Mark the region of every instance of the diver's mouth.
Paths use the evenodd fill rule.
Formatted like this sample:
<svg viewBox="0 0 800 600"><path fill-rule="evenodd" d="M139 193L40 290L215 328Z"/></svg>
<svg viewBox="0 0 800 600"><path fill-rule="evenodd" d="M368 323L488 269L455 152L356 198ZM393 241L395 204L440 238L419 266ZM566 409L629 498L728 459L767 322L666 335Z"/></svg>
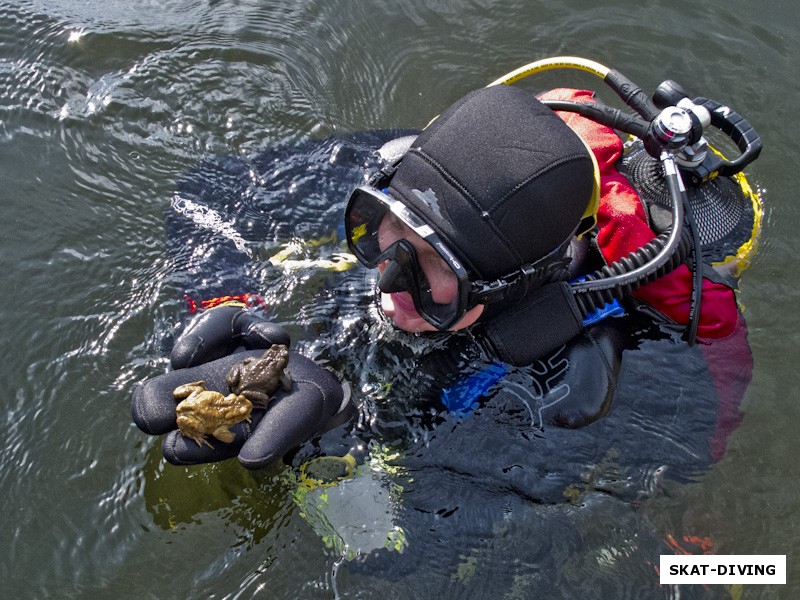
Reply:
<svg viewBox="0 0 800 600"><path fill-rule="evenodd" d="M414 305L410 295L406 292L390 293L380 293L380 307L383 313L392 323L397 328L410 333L417 333L435 331L436 329L420 316Z"/></svg>
<svg viewBox="0 0 800 600"><path fill-rule="evenodd" d="M410 294L406 292L395 292L388 295L394 308L406 313L413 314L418 314Z"/></svg>

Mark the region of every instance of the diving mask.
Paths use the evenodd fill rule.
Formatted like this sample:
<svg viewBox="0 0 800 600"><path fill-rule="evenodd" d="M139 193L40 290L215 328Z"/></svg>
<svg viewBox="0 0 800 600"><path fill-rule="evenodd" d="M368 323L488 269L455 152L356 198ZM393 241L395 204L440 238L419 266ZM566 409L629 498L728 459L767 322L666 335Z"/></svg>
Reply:
<svg viewBox="0 0 800 600"><path fill-rule="evenodd" d="M535 263L524 266L510 275L492 282L472 281L462 263L431 227L402 202L371 186L359 186L351 195L345 214L345 227L349 248L362 264L371 268L387 262L377 284L383 293L408 292L419 315L436 328L443 331L455 326L469 310L481 304L496 302L503 299L520 284L524 284L522 296L543 283L563 264L562 257L571 237L552 252ZM444 278L450 291L442 298L434 293L413 244L407 239L386 233L389 228L394 229L405 227L426 242L435 252L434 259L438 281Z"/></svg>

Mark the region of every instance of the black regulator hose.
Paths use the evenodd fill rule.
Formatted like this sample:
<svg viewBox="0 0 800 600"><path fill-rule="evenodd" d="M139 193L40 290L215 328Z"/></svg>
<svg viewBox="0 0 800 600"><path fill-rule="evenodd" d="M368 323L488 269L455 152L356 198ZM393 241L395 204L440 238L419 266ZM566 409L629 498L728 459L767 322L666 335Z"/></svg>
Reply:
<svg viewBox="0 0 800 600"><path fill-rule="evenodd" d="M570 286L580 310L585 316L615 300L619 300L634 290L672 271L685 261L694 245L692 232L683 228L685 209L689 201L673 156L669 152L663 151L660 158L664 169L665 180L672 202L672 227L647 244L612 263L586 276L580 281L571 283Z"/></svg>
<svg viewBox="0 0 800 600"><path fill-rule="evenodd" d="M692 296L691 301L689 322L686 330L684 336L689 345L694 345L696 341L702 302L702 285L703 273L702 252L699 233L697 229L697 224L692 212L691 206L686 196L686 201L685 210L690 233L690 238L692 242L693 270Z"/></svg>
<svg viewBox="0 0 800 600"><path fill-rule="evenodd" d="M648 132L649 124L640 118L626 113L618 109L604 105L598 102L584 103L569 101L541 100L543 104L555 111L564 111L576 113L598 123L634 136L644 139Z"/></svg>
<svg viewBox="0 0 800 600"><path fill-rule="evenodd" d="M627 77L615 69L610 69L604 78L605 83L622 99L625 104L633 109L649 123L658 115L660 111L643 90Z"/></svg>
<svg viewBox="0 0 800 600"><path fill-rule="evenodd" d="M682 264L690 254L693 243L689 231L682 228L682 232L677 246L666 262L642 278L612 287L604 286L609 280L623 275L628 271L651 262L666 245L670 232L665 232L655 238L651 242L613 263L585 276L581 284L599 283L604 285L596 289L587 288L576 290L577 283L571 284L576 302L584 318L616 300L621 300L633 291L671 272Z"/></svg>

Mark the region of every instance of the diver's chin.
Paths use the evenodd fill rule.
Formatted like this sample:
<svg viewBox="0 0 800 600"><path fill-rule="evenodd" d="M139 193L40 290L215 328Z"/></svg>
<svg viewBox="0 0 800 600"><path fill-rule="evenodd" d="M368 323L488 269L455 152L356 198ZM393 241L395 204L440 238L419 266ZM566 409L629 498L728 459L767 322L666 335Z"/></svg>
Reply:
<svg viewBox="0 0 800 600"><path fill-rule="evenodd" d="M439 330L426 321L416 310L410 295L406 292L390 293L381 293L381 308L385 314L397 328L410 333L435 332Z"/></svg>

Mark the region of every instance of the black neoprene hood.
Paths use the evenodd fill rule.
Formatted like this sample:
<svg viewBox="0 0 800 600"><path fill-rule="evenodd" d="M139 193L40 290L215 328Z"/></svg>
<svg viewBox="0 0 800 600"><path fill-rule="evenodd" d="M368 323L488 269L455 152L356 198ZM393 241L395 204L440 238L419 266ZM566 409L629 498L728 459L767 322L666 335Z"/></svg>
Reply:
<svg viewBox="0 0 800 600"><path fill-rule="evenodd" d="M587 147L557 115L524 90L503 84L472 92L451 106L420 134L403 158L388 188L390 194L403 202L428 223L458 256L472 275L485 280L495 280L552 252L570 236L586 211L593 190L594 168Z"/></svg>

